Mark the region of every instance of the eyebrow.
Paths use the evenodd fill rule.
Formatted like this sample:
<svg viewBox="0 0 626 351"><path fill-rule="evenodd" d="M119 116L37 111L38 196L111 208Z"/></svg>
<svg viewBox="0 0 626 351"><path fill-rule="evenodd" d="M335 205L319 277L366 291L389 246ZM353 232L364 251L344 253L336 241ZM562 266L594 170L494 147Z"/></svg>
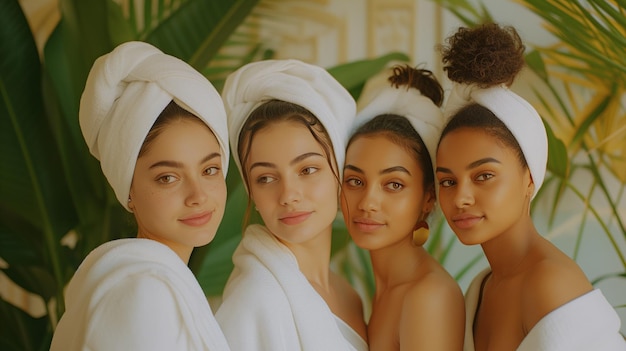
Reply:
<svg viewBox="0 0 626 351"><path fill-rule="evenodd" d="M500 161L496 159L491 157L487 157L487 158L480 159L476 161L472 162L467 166L464 168L467 170L478 167L479 166L488 163L496 163L501 164L501 162ZM448 173L452 173L453 172L449 169L444 167L436 167L436 172Z"/></svg>
<svg viewBox="0 0 626 351"><path fill-rule="evenodd" d="M396 172L403 172L409 174L407 175L411 175L411 173L405 168L401 166L396 166L388 168L379 171L379 174L386 174ZM363 170L353 165L349 164L348 164L344 166L344 170L351 170L361 174L365 174Z"/></svg>
<svg viewBox="0 0 626 351"><path fill-rule="evenodd" d="M183 163L177 161L167 160L162 160L164 161L159 161L153 164L149 167L149 169L153 169L159 167L181 168L185 167L184 166ZM217 158L221 157L221 154L216 152L217 153L212 153L204 157L199 163L200 164L206 163L207 162L215 158Z"/></svg>
<svg viewBox="0 0 626 351"><path fill-rule="evenodd" d="M298 156L289 162L289 165L292 166L297 163L310 157L314 157L318 156L321 157L325 157L319 153L313 152L309 152ZM277 167L275 163L267 162L255 162L250 166L250 170L251 170L256 167L278 168Z"/></svg>

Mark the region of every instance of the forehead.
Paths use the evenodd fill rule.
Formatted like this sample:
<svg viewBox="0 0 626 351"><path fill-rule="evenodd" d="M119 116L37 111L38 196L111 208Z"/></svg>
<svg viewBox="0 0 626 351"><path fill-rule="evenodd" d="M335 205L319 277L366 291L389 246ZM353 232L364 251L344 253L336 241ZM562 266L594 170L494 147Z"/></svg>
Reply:
<svg viewBox="0 0 626 351"><path fill-rule="evenodd" d="M513 149L497 137L484 130L477 128L459 128L447 134L441 139L437 152L437 166L445 166L449 163L470 163L485 157L492 157L497 159L501 162L516 161L516 156Z"/></svg>
<svg viewBox="0 0 626 351"><path fill-rule="evenodd" d="M189 152L189 148L201 147L201 150L208 147L220 149L219 144L215 136L208 126L196 118L186 118L169 122L162 127L151 142L149 147L146 150L146 155L156 153L165 153L169 154Z"/></svg>
<svg viewBox="0 0 626 351"><path fill-rule="evenodd" d="M295 121L281 121L269 125L261 129L255 133L251 140L250 149L250 159L263 158L270 158L268 159L280 158L284 156L297 155L307 152L316 152L324 154L321 146L312 134L310 130L303 124Z"/></svg>
<svg viewBox="0 0 626 351"><path fill-rule="evenodd" d="M366 135L360 136L354 139L348 148L346 154L346 163L361 168L369 167L383 169L396 166L413 167L419 168L418 163L413 154L407 148L397 144L388 137L382 134L380 135Z"/></svg>

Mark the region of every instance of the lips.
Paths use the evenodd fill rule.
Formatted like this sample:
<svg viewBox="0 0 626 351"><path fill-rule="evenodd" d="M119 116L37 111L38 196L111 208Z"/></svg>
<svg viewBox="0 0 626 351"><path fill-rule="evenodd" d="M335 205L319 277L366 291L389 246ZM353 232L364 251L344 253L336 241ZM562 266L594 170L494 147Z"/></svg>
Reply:
<svg viewBox="0 0 626 351"><path fill-rule="evenodd" d="M385 226L385 224L381 222L367 218L357 218L352 221L357 228L357 229L363 232L372 232L384 226Z"/></svg>
<svg viewBox="0 0 626 351"><path fill-rule="evenodd" d="M485 217L481 216L474 215L468 214L461 214L452 217L452 221L457 228L462 229L468 229L474 226L480 222Z"/></svg>
<svg viewBox="0 0 626 351"><path fill-rule="evenodd" d="M187 225L195 227L203 226L211 220L213 212L211 211L205 211L207 212L203 212L195 214L179 219L179 221Z"/></svg>
<svg viewBox="0 0 626 351"><path fill-rule="evenodd" d="M308 211L295 211L297 212L292 212L285 214L279 218L280 221L285 224L290 225L294 225L299 224L303 222L311 216L312 212Z"/></svg>

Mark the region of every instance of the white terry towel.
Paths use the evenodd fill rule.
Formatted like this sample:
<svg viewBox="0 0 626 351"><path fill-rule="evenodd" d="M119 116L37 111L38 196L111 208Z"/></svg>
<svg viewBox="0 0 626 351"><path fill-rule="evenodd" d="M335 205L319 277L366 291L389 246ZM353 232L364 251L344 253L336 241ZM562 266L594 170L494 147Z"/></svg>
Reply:
<svg viewBox="0 0 626 351"><path fill-rule="evenodd" d="M129 211L127 201L137 157L144 140L155 121L163 110L172 100L184 109L192 113L206 123L216 136L222 151L222 170L225 178L228 169L229 155L226 115L220 95L206 78L182 60L163 53L152 45L142 42L128 42L120 45L111 52L100 57L96 60L88 76L80 103L79 118L81 130L91 153L100 161L103 172L116 194L117 199Z"/></svg>
<svg viewBox="0 0 626 351"><path fill-rule="evenodd" d="M519 351L626 351L626 342L619 332L621 323L618 315L598 288L565 304L543 317L530 331L516 350ZM473 325L480 294L481 285L485 278L491 271L487 268L477 275L472 282L465 295L466 305L466 314L465 351L474 351Z"/></svg>
<svg viewBox="0 0 626 351"><path fill-rule="evenodd" d="M333 78L324 68L291 59L286 60L268 60L250 63L242 67L228 76L222 92L222 96L227 114L231 148L236 163L241 173L241 166L238 153L238 147L239 135L244 124L251 112L263 103L272 99L290 102L305 108L315 116L325 128L330 137L339 171L343 169L346 144L356 111L356 104L350 93Z"/></svg>
<svg viewBox="0 0 626 351"><path fill-rule="evenodd" d="M432 163L435 164L435 159L437 146L444 123L444 118L441 109L429 98L421 94L420 90L409 86L394 87L387 80L385 86L375 89L364 91L369 88L366 86L359 100L359 105L364 106L357 114L353 128L352 133L356 132L357 129L377 116L385 114L392 114L405 117L409 121L424 143L429 153ZM391 70L384 70L387 77L391 74Z"/></svg>
<svg viewBox="0 0 626 351"><path fill-rule="evenodd" d="M257 350L280 351L367 350L367 344L357 333L338 320L321 296L319 295L300 271L295 257L288 248L281 244L265 227L258 225L250 225L246 231L240 244L233 256L235 267L226 285L223 296L224 300L216 313L216 317L229 343L232 350L251 351Z"/></svg>
<svg viewBox="0 0 626 351"><path fill-rule="evenodd" d="M66 290L66 311L56 328L50 351L107 350L162 351L183 350L204 350L225 351L229 350L226 340L217 323L201 288L192 272L174 252L166 246L153 240L132 238L115 240L104 244L92 251L82 263Z"/></svg>
<svg viewBox="0 0 626 351"><path fill-rule="evenodd" d="M444 114L447 120L461 108L469 103L474 102L490 110L499 119L503 122L516 139L521 148L529 168L535 186L533 196L537 194L543 182L546 172L548 153L547 135L542 119L531 104L504 85L484 88L473 85L454 83L452 91L444 109Z"/></svg>

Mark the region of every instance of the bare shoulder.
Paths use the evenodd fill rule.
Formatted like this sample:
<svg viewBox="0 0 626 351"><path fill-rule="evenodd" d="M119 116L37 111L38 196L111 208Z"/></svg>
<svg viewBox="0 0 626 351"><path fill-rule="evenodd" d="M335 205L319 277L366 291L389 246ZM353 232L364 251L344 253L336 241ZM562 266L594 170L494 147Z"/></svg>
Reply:
<svg viewBox="0 0 626 351"><path fill-rule="evenodd" d="M593 288L583 271L574 261L563 253L559 251L550 254L533 263L525 274L521 297L524 325L528 332L543 316L572 300L592 290Z"/></svg>
<svg viewBox="0 0 626 351"><path fill-rule="evenodd" d="M403 307L410 309L418 308L422 311L433 310L433 312L440 313L447 309L457 309L456 307L464 305L463 294L458 284L451 276L437 272L431 272L422 277L419 281L414 282L407 290L403 300Z"/></svg>
<svg viewBox="0 0 626 351"><path fill-rule="evenodd" d="M399 330L400 334L400 344L410 349L447 350L461 350L463 343L465 316L465 306L462 291L454 279L448 275L440 272L433 272L424 276L407 289L402 302Z"/></svg>

